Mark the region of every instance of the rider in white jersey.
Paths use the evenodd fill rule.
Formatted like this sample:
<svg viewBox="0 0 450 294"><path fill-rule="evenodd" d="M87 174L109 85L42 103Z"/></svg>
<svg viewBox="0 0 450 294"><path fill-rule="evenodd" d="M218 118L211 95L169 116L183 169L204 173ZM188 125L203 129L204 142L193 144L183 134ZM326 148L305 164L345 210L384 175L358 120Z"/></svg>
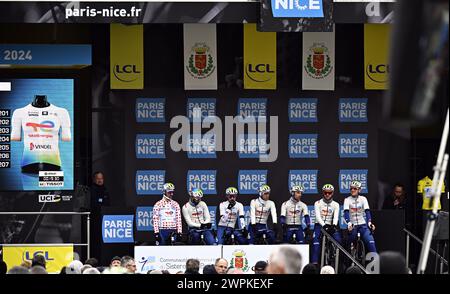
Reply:
<svg viewBox="0 0 450 294"><path fill-rule="evenodd" d="M314 206L315 210L315 221L313 243L311 263L319 263L319 258L321 243L321 228L323 227L325 231L331 235L334 239L340 243L342 242L341 234L338 229L339 219L339 212L340 208L337 202L333 201L334 189L333 185L329 184L325 184L322 189L322 199L316 201Z"/></svg>
<svg viewBox="0 0 450 294"><path fill-rule="evenodd" d="M250 229L250 243L254 244L255 239L260 237L266 234L268 244L273 244L275 241L275 231L268 229L267 223L269 215L271 215L275 230L276 230L277 218L275 203L269 199L271 188L267 185L262 185L259 189L259 198L251 200L250 207L250 214L251 220Z"/></svg>
<svg viewBox="0 0 450 294"><path fill-rule="evenodd" d="M376 247L374 238L372 233L375 229L371 216L370 209L367 198L359 194L361 190L361 183L358 181L352 181L350 188L351 195L344 200L344 218L347 224L349 232L349 243L351 244L356 238L358 233L359 233L369 252L376 252Z"/></svg>
<svg viewBox="0 0 450 294"><path fill-rule="evenodd" d="M246 235L245 215L244 210L242 203L236 201L238 193L237 189L233 187L226 188L226 196L228 200L220 203L219 208L220 218L219 218L217 235L218 243L223 245L224 241L224 237L231 237L232 234L239 244L247 244L247 240L244 235Z"/></svg>
<svg viewBox="0 0 450 294"><path fill-rule="evenodd" d="M208 207L205 202L201 200L203 196L203 193L201 189L195 189L190 192L190 200L182 208L182 212L189 229L189 244L200 244L202 236L204 240L207 245L215 245L215 240L213 234L211 230L211 219Z"/></svg>
<svg viewBox="0 0 450 294"><path fill-rule="evenodd" d="M302 194L305 189L301 186L292 186L291 189L291 198L287 201L282 204L280 216L280 222L283 228L283 241L286 243L290 242L293 237L297 243L304 243L304 233L302 225L303 218L306 226L305 231L309 231L310 219L308 209L306 204L301 201Z"/></svg>

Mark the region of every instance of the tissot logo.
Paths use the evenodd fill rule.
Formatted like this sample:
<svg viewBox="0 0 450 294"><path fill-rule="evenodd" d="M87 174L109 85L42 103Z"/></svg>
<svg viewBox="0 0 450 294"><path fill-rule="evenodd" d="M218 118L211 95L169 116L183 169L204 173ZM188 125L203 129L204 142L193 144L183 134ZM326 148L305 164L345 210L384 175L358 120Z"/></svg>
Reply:
<svg viewBox="0 0 450 294"><path fill-rule="evenodd" d="M373 82L380 83L386 83L388 79L389 69L389 65L387 64L368 64L366 70L366 74Z"/></svg>
<svg viewBox="0 0 450 294"><path fill-rule="evenodd" d="M246 71L246 75L252 80L256 82L266 82L272 79L272 75L275 73L274 69L270 67L270 64L246 64L245 71Z"/></svg>
<svg viewBox="0 0 450 294"><path fill-rule="evenodd" d="M136 65L129 64L125 65L120 65L116 64L114 67L114 76L119 80L123 82L132 82L138 79L138 76L135 76L135 74L139 74L142 72L138 70Z"/></svg>

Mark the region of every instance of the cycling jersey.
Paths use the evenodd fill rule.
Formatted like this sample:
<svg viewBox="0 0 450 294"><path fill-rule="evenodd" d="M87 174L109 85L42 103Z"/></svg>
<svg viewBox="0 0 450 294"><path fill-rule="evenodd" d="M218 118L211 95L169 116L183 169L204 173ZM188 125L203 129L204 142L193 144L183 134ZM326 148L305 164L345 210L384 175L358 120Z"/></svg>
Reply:
<svg viewBox="0 0 450 294"><path fill-rule="evenodd" d="M260 196L259 198L251 200L250 207L251 224L267 224L267 219L268 221L269 214L271 214L273 223L277 223L277 217L276 208L274 202L270 200L265 201Z"/></svg>
<svg viewBox="0 0 450 294"><path fill-rule="evenodd" d="M225 201L219 204L220 219L218 225L218 226L222 226L226 227L235 228L236 223L238 216L240 221L239 224L241 229L245 228L244 211L243 205L239 202L236 202L234 206L230 209L227 208L230 204L230 202L229 201Z"/></svg>
<svg viewBox="0 0 450 294"><path fill-rule="evenodd" d="M160 229L165 230L174 230L176 229L178 233L182 233L182 227L180 207L176 201L170 199L164 198L156 203L153 209L153 224L155 233L159 233Z"/></svg>
<svg viewBox="0 0 450 294"><path fill-rule="evenodd" d="M369 205L366 197L359 195L357 197L349 196L344 201L344 216L347 223L350 222L354 225L360 225L367 224L365 217L368 217L368 221L371 219L365 214L368 213L370 217L369 209Z"/></svg>
<svg viewBox="0 0 450 294"><path fill-rule="evenodd" d="M339 209L340 211L339 204L335 201L331 201L330 203L326 203L323 199L319 199L321 200L316 201L314 205L315 211L315 223L322 225L320 226L329 225L333 225L337 226L339 221Z"/></svg>
<svg viewBox="0 0 450 294"><path fill-rule="evenodd" d="M302 223L302 218L308 216L309 216L308 209L306 204L300 201L294 201L292 198L282 204L281 209L281 217L285 217L285 223L288 225L301 225Z"/></svg>
<svg viewBox="0 0 450 294"><path fill-rule="evenodd" d="M205 202L201 200L195 207L189 200L182 208L182 213L187 224L189 228L200 228L202 223L203 224L209 224L211 221L209 210Z"/></svg>
<svg viewBox="0 0 450 294"><path fill-rule="evenodd" d="M47 107L39 108L33 106L30 104L22 108L16 109L13 113L11 123L11 141L21 141L23 132L24 150L21 165L23 167L32 164L46 163L61 167L61 162L59 148L59 135L61 134L61 141L71 141L71 123L69 114L66 109L51 105Z"/></svg>
<svg viewBox="0 0 450 294"><path fill-rule="evenodd" d="M432 199L433 195L431 194L431 190L433 183L432 179L431 179L427 176L419 181L418 180L417 189L417 193L421 194L423 198L423 202L422 207L423 210L432 210L433 208L433 201ZM441 193L445 193L445 184L443 184L442 187ZM440 198L438 204L438 209L440 210L441 209L441 205Z"/></svg>

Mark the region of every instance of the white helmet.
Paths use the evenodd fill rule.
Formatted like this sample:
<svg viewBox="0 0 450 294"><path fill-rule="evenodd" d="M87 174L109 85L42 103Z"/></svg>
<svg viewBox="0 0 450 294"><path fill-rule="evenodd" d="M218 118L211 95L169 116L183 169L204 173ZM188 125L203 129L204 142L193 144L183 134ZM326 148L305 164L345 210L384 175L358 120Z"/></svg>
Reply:
<svg viewBox="0 0 450 294"><path fill-rule="evenodd" d="M259 189L259 195L261 196L266 193L270 193L271 191L270 187L266 184L262 185Z"/></svg>
<svg viewBox="0 0 450 294"><path fill-rule="evenodd" d="M350 186L351 188L355 188L360 189L362 185L361 182L355 180L351 182Z"/></svg>
<svg viewBox="0 0 450 294"><path fill-rule="evenodd" d="M292 195L296 192L300 192L303 193L304 191L304 187L300 185L296 185L292 186L290 191Z"/></svg>
<svg viewBox="0 0 450 294"><path fill-rule="evenodd" d="M197 188L194 189L189 193L191 197L198 198L202 198L203 196L203 191L201 189Z"/></svg>

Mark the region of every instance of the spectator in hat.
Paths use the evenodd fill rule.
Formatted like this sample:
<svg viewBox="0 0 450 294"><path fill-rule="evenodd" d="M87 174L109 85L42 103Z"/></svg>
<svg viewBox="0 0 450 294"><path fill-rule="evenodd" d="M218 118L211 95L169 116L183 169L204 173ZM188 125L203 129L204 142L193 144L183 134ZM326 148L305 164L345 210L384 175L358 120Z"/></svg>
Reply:
<svg viewBox="0 0 450 294"><path fill-rule="evenodd" d="M110 263L110 267L120 267L121 265L121 257L117 256L113 257Z"/></svg>
<svg viewBox="0 0 450 294"><path fill-rule="evenodd" d="M263 261L258 261L252 268L255 274L267 274L267 270L266 272L267 266L267 262Z"/></svg>

